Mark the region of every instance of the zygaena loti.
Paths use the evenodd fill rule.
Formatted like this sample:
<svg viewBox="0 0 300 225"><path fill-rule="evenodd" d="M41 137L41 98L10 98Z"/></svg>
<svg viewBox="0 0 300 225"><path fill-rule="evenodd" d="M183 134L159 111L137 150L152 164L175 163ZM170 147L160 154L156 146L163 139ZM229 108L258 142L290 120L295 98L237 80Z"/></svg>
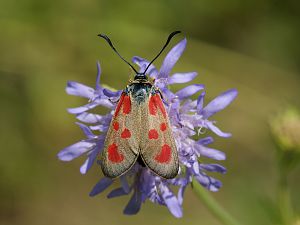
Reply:
<svg viewBox="0 0 300 225"><path fill-rule="evenodd" d="M104 148L101 154L101 167L104 175L110 178L116 178L127 172L137 161L141 164L147 167L156 174L166 179L174 178L178 174L179 166L178 154L169 119L159 88L154 86L154 81L147 76L146 73L151 64L156 60L166 47L174 35L180 33L180 31L175 31L170 34L164 46L158 54L148 65L142 73L137 72L135 68L118 53L111 41L106 35L100 34L98 36L105 39L114 51L118 54L120 58L128 64L136 73L133 81L129 81L127 86L123 91L119 99L105 139Z"/></svg>

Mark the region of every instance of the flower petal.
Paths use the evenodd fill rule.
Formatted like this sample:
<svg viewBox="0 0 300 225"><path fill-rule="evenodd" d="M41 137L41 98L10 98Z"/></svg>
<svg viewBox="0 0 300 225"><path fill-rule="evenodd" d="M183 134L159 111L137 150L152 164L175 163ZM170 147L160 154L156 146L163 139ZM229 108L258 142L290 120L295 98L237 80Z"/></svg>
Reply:
<svg viewBox="0 0 300 225"><path fill-rule="evenodd" d="M168 186L161 184L160 187L162 198L164 199L165 203L169 210L174 216L178 218L182 217L182 209L180 204L177 198L176 197L169 188Z"/></svg>
<svg viewBox="0 0 300 225"><path fill-rule="evenodd" d="M106 126L101 124L101 125L90 126L91 130L96 130L102 132L106 132L108 130L109 126Z"/></svg>
<svg viewBox="0 0 300 225"><path fill-rule="evenodd" d="M139 72L142 73L144 72L146 68L149 64L150 63L149 61L142 58L138 56L134 56L132 59L132 62L138 65L140 68ZM157 69L153 66L155 65L150 65L150 66L147 71L146 74L149 74L151 78L156 78L158 73Z"/></svg>
<svg viewBox="0 0 300 225"><path fill-rule="evenodd" d="M99 105L97 102L93 101L94 102L91 102L83 106L73 108L69 108L68 111L69 113L73 114L77 114L82 113L89 110L94 108Z"/></svg>
<svg viewBox="0 0 300 225"><path fill-rule="evenodd" d="M105 88L103 90L104 95L106 95L108 97L119 97L123 91L121 90L117 91L113 91L109 89Z"/></svg>
<svg viewBox="0 0 300 225"><path fill-rule="evenodd" d="M226 168L218 164L200 164L200 169L205 170L211 172L218 172L224 174L225 174L227 170L226 169Z"/></svg>
<svg viewBox="0 0 300 225"><path fill-rule="evenodd" d="M172 92L167 88L162 88L164 89L159 89L161 90L163 94L163 98L170 99L168 100L175 98L176 97L174 93Z"/></svg>
<svg viewBox="0 0 300 225"><path fill-rule="evenodd" d="M98 123L100 122L106 124L104 123L109 123L111 120L112 115L110 113L102 116L102 115L95 114L93 113L84 112L82 113L78 113L76 116L77 119L85 123Z"/></svg>
<svg viewBox="0 0 300 225"><path fill-rule="evenodd" d="M77 82L72 81L68 81L70 82L67 82L66 92L70 95L80 96L83 97L91 99L94 95L94 89L92 88Z"/></svg>
<svg viewBox="0 0 300 225"><path fill-rule="evenodd" d="M204 156L212 159L219 160L225 160L226 158L226 157L225 153L222 152L218 150L199 145L194 145L195 149L199 152L200 156Z"/></svg>
<svg viewBox="0 0 300 225"><path fill-rule="evenodd" d="M123 192L129 193L130 192L130 188L127 181L126 176L125 177L124 175L120 177L121 182L123 190L125 191Z"/></svg>
<svg viewBox="0 0 300 225"><path fill-rule="evenodd" d="M167 78L169 75L171 70L174 66L182 54L186 46L186 40L184 37L184 39L177 44L177 45L172 48L165 58L162 65L158 75L157 78Z"/></svg>
<svg viewBox="0 0 300 225"><path fill-rule="evenodd" d="M92 166L94 163L97 156L99 152L98 148L94 149L96 150L91 151L90 155L88 157L84 163L80 168L80 173L82 174L86 174Z"/></svg>
<svg viewBox="0 0 300 225"><path fill-rule="evenodd" d="M132 62L138 65L140 68L139 72L141 73L144 72L144 71L149 64L151 62L143 58L138 56L134 56L132 59Z"/></svg>
<svg viewBox="0 0 300 225"><path fill-rule="evenodd" d="M203 114L204 118L207 118L213 115L217 112L223 109L229 105L236 97L238 93L236 89L231 89L223 93L211 101L208 105L204 107L202 111L202 116Z"/></svg>
<svg viewBox="0 0 300 225"><path fill-rule="evenodd" d="M197 143L203 145L207 145L213 143L214 139L213 138L209 136L210 137L206 137L201 139L197 141Z"/></svg>
<svg viewBox="0 0 300 225"><path fill-rule="evenodd" d="M215 192L219 190L219 189L222 185L222 183L218 180L208 176L209 175L203 174L205 173L201 173L198 175L194 176L195 178L199 183L210 191L211 191Z"/></svg>
<svg viewBox="0 0 300 225"><path fill-rule="evenodd" d="M193 101L190 99L186 100L185 102L180 108L181 113L187 113L191 111L195 111L194 110L197 105L197 102L195 101ZM195 115L185 115L185 118L189 118L189 116L191 116L191 118L195 117Z"/></svg>
<svg viewBox="0 0 300 225"><path fill-rule="evenodd" d="M82 174L86 174L90 169L94 163L96 159L99 154L103 149L105 137L104 135L99 135L98 138L97 144L93 151L89 152L89 153L88 157L84 163L80 168L80 173Z"/></svg>
<svg viewBox="0 0 300 225"><path fill-rule="evenodd" d="M199 163L197 160L197 158L195 154L193 154L192 158L191 156L192 162L190 162L192 165L191 169L192 167L192 170L196 173L194 174L198 174L200 170Z"/></svg>
<svg viewBox="0 0 300 225"><path fill-rule="evenodd" d="M122 187L120 188L118 188L111 191L107 196L107 198L112 198L121 196L129 194L127 193L126 193Z"/></svg>
<svg viewBox="0 0 300 225"><path fill-rule="evenodd" d="M95 101L99 104L97 105L103 106L110 109L114 109L115 108L115 104L114 104L108 99L98 99Z"/></svg>
<svg viewBox="0 0 300 225"><path fill-rule="evenodd" d="M115 105L107 99L98 99L96 100L91 102L83 106L73 108L69 108L68 111L69 113L74 114L79 114L87 111L96 107L97 106L103 106L111 109L115 108Z"/></svg>
<svg viewBox="0 0 300 225"><path fill-rule="evenodd" d="M205 121L207 122L205 123L209 129L219 136L222 137L227 138L231 137L231 133L226 133L222 132L219 128L214 125L213 122L209 121Z"/></svg>
<svg viewBox="0 0 300 225"><path fill-rule="evenodd" d="M58 153L58 158L63 161L70 161L91 150L96 146L96 144L92 142L83 140L72 145L67 147Z"/></svg>
<svg viewBox="0 0 300 225"><path fill-rule="evenodd" d="M204 100L205 92L204 90L199 96L197 100L197 113L200 114L202 113Z"/></svg>
<svg viewBox="0 0 300 225"><path fill-rule="evenodd" d="M127 205L123 211L123 213L129 215L133 215L139 212L141 205L141 200L140 193L137 191L135 191Z"/></svg>
<svg viewBox="0 0 300 225"><path fill-rule="evenodd" d="M184 194L185 188L188 186L184 185L181 185L178 191L178 198L177 196L179 204L182 205L183 204Z"/></svg>
<svg viewBox="0 0 300 225"><path fill-rule="evenodd" d="M80 126L81 129L88 138L93 139L91 138L96 138L97 136L93 134L89 127L84 124L77 122L75 123Z"/></svg>
<svg viewBox="0 0 300 225"><path fill-rule="evenodd" d="M186 83L194 79L197 75L197 73L195 72L190 72L188 73L176 73L170 77L169 77L167 82L169 83L167 84L182 83Z"/></svg>
<svg viewBox="0 0 300 225"><path fill-rule="evenodd" d="M103 191L113 183L113 180L109 178L105 177L106 178L103 178L96 184L92 190L89 195L91 196L91 197L96 195L102 192Z"/></svg>
<svg viewBox="0 0 300 225"><path fill-rule="evenodd" d="M203 89L204 89L204 85L200 84L192 84L194 85L190 85L182 89L175 93L176 96L181 100L189 97L193 95L199 91Z"/></svg>

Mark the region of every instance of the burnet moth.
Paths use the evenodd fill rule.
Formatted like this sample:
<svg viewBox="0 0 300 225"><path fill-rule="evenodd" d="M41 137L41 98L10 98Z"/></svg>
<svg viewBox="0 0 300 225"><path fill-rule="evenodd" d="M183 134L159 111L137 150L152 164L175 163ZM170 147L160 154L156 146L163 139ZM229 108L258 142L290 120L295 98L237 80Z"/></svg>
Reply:
<svg viewBox="0 0 300 225"><path fill-rule="evenodd" d="M112 49L117 53L119 57L129 65L136 73L133 81L130 80L120 96L105 139L104 148L100 157L101 167L104 175L110 178L116 178L127 172L137 161L143 166L147 167L153 172L163 178L168 179L174 178L178 173L179 167L178 154L169 119L159 88L154 86L154 80L146 76L146 73L151 64L156 60L166 47L174 35L180 33L180 31L175 31L170 34L164 46L158 54L148 65L142 73L137 72L135 68L119 54L108 37L102 33L97 36L105 39Z"/></svg>

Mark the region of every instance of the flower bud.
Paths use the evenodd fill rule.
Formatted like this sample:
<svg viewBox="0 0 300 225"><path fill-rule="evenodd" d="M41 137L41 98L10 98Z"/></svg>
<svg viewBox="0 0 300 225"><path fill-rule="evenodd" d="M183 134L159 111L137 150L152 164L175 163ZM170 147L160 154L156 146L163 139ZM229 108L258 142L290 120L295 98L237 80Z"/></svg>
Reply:
<svg viewBox="0 0 300 225"><path fill-rule="evenodd" d="M292 108L288 108L288 109L281 113L272 120L270 124L272 133L275 139L279 145L280 149L284 151L298 151L300 154L300 115L298 111L296 109Z"/></svg>

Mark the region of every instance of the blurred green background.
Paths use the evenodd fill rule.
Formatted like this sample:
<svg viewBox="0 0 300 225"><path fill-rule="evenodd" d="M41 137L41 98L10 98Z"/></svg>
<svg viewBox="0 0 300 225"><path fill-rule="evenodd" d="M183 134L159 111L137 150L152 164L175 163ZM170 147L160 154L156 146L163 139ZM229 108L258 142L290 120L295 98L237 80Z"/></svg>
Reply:
<svg viewBox="0 0 300 225"><path fill-rule="evenodd" d="M150 59L157 54L170 32L179 29L185 33L172 41L172 46L185 36L188 40L187 49L172 71L196 71L200 74L194 82L206 84L208 100L234 86L239 92L238 98L226 109L214 117L222 130L234 133L232 139L222 139L215 136L216 142L211 146L225 151L228 159L223 163L228 169L227 175L219 176L225 186L217 193L212 193L215 199L243 224L271 225L276 223L270 219L269 198L275 201L277 177L276 148L270 135L268 119L289 105L300 108L300 28L300 3L295 0L230 0L154 1L64 0L43 1L39 0L1 0L0 5L0 72L1 126L0 134L1 146L0 169L0 224L22 224L26 225L55 224L73 225L92 224L208 224L220 224L209 212L189 187L184 200L184 217L178 220L172 217L166 208L146 202L138 215L129 217L121 213L130 197L125 197L109 200L105 196L106 192L94 198L88 196L89 191L102 176L100 168L95 165L85 177L79 173L79 167L83 161L83 157L68 163L59 162L56 155L60 150L84 137L75 123L75 118L66 112L66 108L84 104L86 100L66 95L64 88L68 80L74 80L94 87L96 72L96 60L100 61L102 68L102 82L119 89L124 89L131 71L111 50L105 42L95 36L101 32L109 35L122 55L129 60L134 54ZM292 202L296 210L300 211L299 166L290 176ZM164 56L154 63L159 68Z"/></svg>

